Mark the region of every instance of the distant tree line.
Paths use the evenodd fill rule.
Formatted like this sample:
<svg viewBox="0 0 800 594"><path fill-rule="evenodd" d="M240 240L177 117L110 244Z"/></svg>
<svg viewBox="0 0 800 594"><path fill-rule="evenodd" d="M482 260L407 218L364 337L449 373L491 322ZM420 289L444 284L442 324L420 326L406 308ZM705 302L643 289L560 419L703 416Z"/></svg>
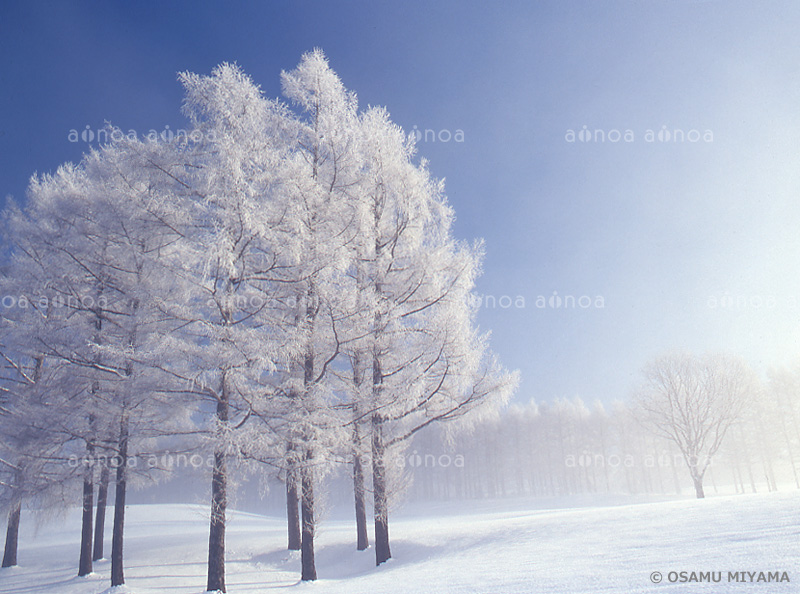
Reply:
<svg viewBox="0 0 800 594"><path fill-rule="evenodd" d="M582 398L559 398L552 401L513 405L498 415L480 422L470 433L450 437L438 430L418 436L407 452L405 468L412 482L407 497L414 499L471 499L513 497L559 497L600 494L651 495L696 495L696 486L681 448L675 442L650 430L635 399L587 403ZM800 369L771 369L764 382L753 384L751 375L739 412L727 430L705 473L705 491L713 493L753 493L800 487Z"/></svg>

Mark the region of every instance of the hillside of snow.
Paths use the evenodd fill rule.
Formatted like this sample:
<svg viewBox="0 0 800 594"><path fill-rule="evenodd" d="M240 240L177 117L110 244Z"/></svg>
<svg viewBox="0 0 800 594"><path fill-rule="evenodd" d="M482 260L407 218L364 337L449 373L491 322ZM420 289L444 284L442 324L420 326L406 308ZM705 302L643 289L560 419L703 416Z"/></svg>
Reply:
<svg viewBox="0 0 800 594"><path fill-rule="evenodd" d="M299 554L286 552L284 519L237 512L231 513L228 534L228 592L246 594L298 591L329 594L488 593L492 594L707 592L757 592L768 594L800 592L800 492L789 492L601 507L541 510L516 505L508 512L509 502L414 507L395 513L390 526L394 559L376 569L372 550L355 552L353 523L335 518L320 525L317 552L318 582L299 585ZM129 508L126 549L127 592L138 594L201 594L204 590L208 533L204 509L188 505L136 505ZM24 515L18 567L0 570L0 592L11 594L98 594L108 589L109 561L100 561L89 578L76 578L80 521L77 509L62 520L36 529L33 518ZM728 583L728 572L786 572L790 583ZM669 583L670 572L722 572L722 583ZM650 580L653 572L661 572L662 582L656 585Z"/></svg>

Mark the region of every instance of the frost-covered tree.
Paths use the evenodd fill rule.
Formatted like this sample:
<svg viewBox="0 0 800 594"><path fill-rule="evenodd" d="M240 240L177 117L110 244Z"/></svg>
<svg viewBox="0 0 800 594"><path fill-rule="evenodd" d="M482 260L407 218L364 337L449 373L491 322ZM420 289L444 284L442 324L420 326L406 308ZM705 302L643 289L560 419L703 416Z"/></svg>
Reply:
<svg viewBox="0 0 800 594"><path fill-rule="evenodd" d="M357 146L357 105L355 95L348 93L320 50L305 54L297 68L282 74L283 93L299 113L293 121L296 139L291 162L290 200L296 217L295 230L299 239L298 258L293 267L294 285L298 299L297 321L304 333L302 354L294 363L296 382L287 390L295 399L291 442L293 443L291 465L300 478L301 546L302 580L316 580L314 547L317 495L315 491L326 467L325 453L337 447L339 424L332 412L333 396L331 366L336 364L353 314L348 311L350 280L343 272L348 268L349 244L356 231L352 192L360 176Z"/></svg>
<svg viewBox="0 0 800 594"><path fill-rule="evenodd" d="M294 222L286 209L285 151L283 107L267 100L237 66L223 64L208 77L185 73L180 76L187 93L183 108L194 126L187 142L180 140L162 148L161 180L172 185L169 210L162 220L180 235L173 248L161 254L161 262L175 282L159 303L164 315L178 323L180 328L161 341L158 353L178 353L165 370L180 381L195 398L197 407L208 415L207 445L214 460L211 481L211 510L207 589L225 591L225 531L230 459L239 455L237 431L254 413L265 410L264 399L271 393L265 378L284 366L295 351L294 327L272 323L272 307L281 296L275 293L285 263L283 254L293 249L293 238L285 229Z"/></svg>
<svg viewBox="0 0 800 594"><path fill-rule="evenodd" d="M377 563L389 558L388 516L390 492L397 487L391 463L418 432L439 422L467 424L508 397L515 383L488 350L487 337L477 332L472 288L480 266L482 248L455 242L451 232L453 213L424 161L416 162L413 142L378 107L361 112L319 50L305 54L297 68L282 75L283 92L290 105L268 99L236 65L222 64L208 76L182 73L189 135L140 141L119 134L80 162L32 180L26 209L10 209L13 263L3 281L13 278L34 305L3 318L1 425L11 428L2 443L3 497L15 526L22 499L81 487L83 512L80 575L92 570L92 556L100 557L107 488L115 482L111 586L124 584L123 542L126 490L138 457L176 438L212 457L207 590L225 592L225 530L233 463L242 462L285 478L290 546L300 545L302 580L316 580L314 540L325 476L343 456L352 456L358 548L367 548L365 463L371 465ZM181 413L159 428L158 421L168 408ZM92 530L95 485L99 478L97 523ZM75 468L63 462L69 459L82 460Z"/></svg>
<svg viewBox="0 0 800 594"><path fill-rule="evenodd" d="M100 556L103 534L104 510L103 494L111 478L108 464L115 468L115 508L112 544L112 586L124 583L122 550L125 502L129 456L137 454L137 448L171 431L186 418L180 414L164 415L166 404L156 396L152 375L136 363L138 344L144 336L164 330L154 326L153 293L167 281L152 256L171 242L173 233L158 232L163 226L149 209L154 185L133 153L116 143L88 154L78 166L64 166L52 175L32 179L26 210L8 209L8 227L15 235L11 264L26 272L15 275L20 305L7 333L24 359L35 362L36 389L17 398L17 426L25 433L21 442L38 450L39 474L46 477L41 465L49 459L53 468L60 467L58 484L68 484L79 468L83 470L83 522L79 573L90 573L93 560ZM96 526L92 526L94 482L100 478ZM28 410L37 404L45 409L44 415ZM86 444L84 453L74 451L79 442ZM76 467L66 463L72 458L82 461Z"/></svg>
<svg viewBox="0 0 800 594"><path fill-rule="evenodd" d="M33 297L36 290L44 286L40 283L42 270L31 250L36 244L28 241L36 236L40 226L12 204L4 214L4 231L19 249L11 254L7 274L2 279L0 290L8 299L0 320L1 340L0 355L4 361L0 405L0 508L9 511L3 565L15 565L17 560L18 532L22 507L26 502L39 509L58 507L68 500L74 480L80 478L80 471L68 466L69 454L80 453L80 418L86 412L78 395L81 391L80 382L67 372L64 362L45 357L38 336L58 336L64 329L64 311L47 302L47 295Z"/></svg>
<svg viewBox="0 0 800 594"><path fill-rule="evenodd" d="M91 180L97 237L102 236L105 249L104 275L106 279L107 305L104 312L109 339L99 346L100 352L114 372L113 381L106 381L112 439L104 447L114 471L115 493L111 563L111 586L124 584L124 565L123 552L126 494L131 472L137 472L143 448L158 449L158 441L191 429L191 407L181 405L180 397L163 388L170 385L157 365L152 364L149 353L160 340L162 333L174 330L156 305L168 291L171 281L160 261L161 255L179 240L174 229L163 223L169 203L163 199L164 190L157 179L163 175L154 148L124 138L86 156L82 165ZM101 502L98 498L98 517L101 517Z"/></svg>
<svg viewBox="0 0 800 594"><path fill-rule="evenodd" d="M26 305L16 326L19 350L35 361L53 360L58 372L50 375L43 396L50 409L49 417L61 412L53 428L39 427L39 434L50 432L49 441L59 436L65 448L75 442L84 442L86 460L92 460L98 442L106 434L105 403L101 396L101 381L107 370L96 347L102 342L104 283L96 264L104 249L103 240L91 234L91 206L88 198L90 183L82 168L64 165L55 175L32 179L25 213L12 211L10 221L17 235L14 254L18 266L24 266L30 271L18 292L20 303L24 299ZM85 575L92 570L92 520L95 471L93 464L86 464L83 479L83 521L79 575ZM40 420L29 415L24 427L29 428ZM29 434L27 440L35 441L37 436Z"/></svg>
<svg viewBox="0 0 800 594"><path fill-rule="evenodd" d="M362 340L369 355L370 389L359 408L370 426L376 561L379 565L391 557L388 528L389 500L389 462L416 432L434 423L463 419L493 403L503 402L513 390L517 378L504 372L488 350L486 338L476 332L474 301L471 293L480 264L482 248L463 245L453 239L451 229L453 214L444 197L442 184L431 177L424 162L414 163L414 141L391 122L385 109L371 108L361 117L363 175L359 188L359 289L366 297L360 313L368 329Z"/></svg>
<svg viewBox="0 0 800 594"><path fill-rule="evenodd" d="M655 434L675 443L679 449L689 470L698 499L705 497L703 479L713 458L722 444L729 429L741 416L750 399L756 396L758 388L753 372L742 360L731 356L721 355L694 356L686 354L661 356L644 369L645 382L636 395L638 417L642 423Z"/></svg>
<svg viewBox="0 0 800 594"><path fill-rule="evenodd" d="M27 427L24 421L27 415L35 412L34 402L37 390L41 388L43 361L40 357L26 365L25 357L17 357L9 351L10 341L5 341L0 347L0 352L4 361L0 393L0 479L0 509L7 510L7 522L2 567L17 566L18 542L22 508L25 500L41 494L47 490L47 483L43 480L41 464L36 463L47 457L42 453L47 452L42 432ZM4 334L8 337L8 320L3 320Z"/></svg>
<svg viewBox="0 0 800 594"><path fill-rule="evenodd" d="M771 405L770 410L769 427L780 427L778 434L791 469L795 485L800 490L800 397L800 382L797 374L785 369L785 368L769 370L768 379L768 385L765 391Z"/></svg>

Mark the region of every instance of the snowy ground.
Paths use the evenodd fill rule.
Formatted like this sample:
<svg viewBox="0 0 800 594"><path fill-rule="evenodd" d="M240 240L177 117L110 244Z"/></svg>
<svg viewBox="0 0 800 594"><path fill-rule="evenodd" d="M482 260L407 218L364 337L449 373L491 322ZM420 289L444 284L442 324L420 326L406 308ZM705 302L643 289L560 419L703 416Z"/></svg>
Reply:
<svg viewBox="0 0 800 594"><path fill-rule="evenodd" d="M228 536L228 592L246 594L289 591L331 594L614 593L776 593L800 592L800 492L788 492L601 507L544 510L506 502L454 506L415 506L395 515L391 525L394 559L381 568L373 567L373 551L354 552L354 531L350 521L329 520L320 527L317 555L319 582L298 585L299 557L284 550L284 520L242 513L232 514ZM138 594L199 594L204 590L207 531L203 510L193 505L132 506L130 507L126 546L128 591ZM79 519L77 511L61 522L40 529L34 537L31 518L26 518L20 549L20 567L0 571L0 592L10 594L97 594L108 589L109 561L97 563L95 576L76 578ZM791 583L728 583L728 571L786 571ZM669 583L669 571L722 571L722 583ZM662 573L662 583L651 583L653 571Z"/></svg>

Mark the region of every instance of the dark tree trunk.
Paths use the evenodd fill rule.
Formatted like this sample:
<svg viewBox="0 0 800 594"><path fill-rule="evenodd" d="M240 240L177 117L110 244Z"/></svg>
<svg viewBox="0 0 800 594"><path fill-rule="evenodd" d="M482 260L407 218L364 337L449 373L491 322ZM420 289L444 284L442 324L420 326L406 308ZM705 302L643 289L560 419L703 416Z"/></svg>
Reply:
<svg viewBox="0 0 800 594"><path fill-rule="evenodd" d="M79 569L78 576L84 576L90 574L93 570L92 554L93 524L94 491L91 461L84 480L83 489L82 524Z"/></svg>
<svg viewBox="0 0 800 594"><path fill-rule="evenodd" d="M365 492L366 492L364 470L361 457L361 439L358 421L355 422L354 429L354 449L353 458L354 468L353 472L354 488L354 497L357 533L357 550L362 551L368 549L369 543L367 526Z"/></svg>
<svg viewBox="0 0 800 594"><path fill-rule="evenodd" d="M224 453L217 451L214 455L214 466L212 476L212 495L209 543L207 590L211 592L216 591L226 592L225 581L225 538L227 497L226 464Z"/></svg>
<svg viewBox="0 0 800 594"><path fill-rule="evenodd" d="M385 455L385 446L383 432L383 420L379 414L373 413L371 417L373 489L373 510L374 514L376 567L391 558L388 525L388 498L386 480ZM383 378L380 359L376 351L373 355L372 365L373 397L377 403L382 389ZM375 327L380 327L378 322Z"/></svg>
<svg viewBox="0 0 800 594"><path fill-rule="evenodd" d="M104 464L101 474L97 497L93 554L93 562L104 558L104 532L108 490L109 482L109 469Z"/></svg>
<svg viewBox="0 0 800 594"><path fill-rule="evenodd" d="M302 524L301 547L301 581L312 581L317 579L315 560L314 538L315 532L315 519L314 515L315 507L313 475L312 460L312 454L308 450L301 474L301 506Z"/></svg>
<svg viewBox="0 0 800 594"><path fill-rule="evenodd" d="M692 477L696 493L696 497L699 499L705 498L705 495L703 485L703 481L702 477Z"/></svg>
<svg viewBox="0 0 800 594"><path fill-rule="evenodd" d="M379 565L391 558L388 527L388 498L386 484L385 459L385 446L383 441L382 422L378 415L372 415L372 454L375 539L376 565Z"/></svg>
<svg viewBox="0 0 800 594"><path fill-rule="evenodd" d="M301 581L312 581L317 579L314 542L315 532L315 504L314 483L313 452L310 445L311 440L306 438L301 474ZM315 381L314 372L315 359L313 347L309 346L304 358L304 383L305 395L307 396ZM312 329L315 315L314 304L314 290L311 286L308 291L308 302L306 308L306 320Z"/></svg>
<svg viewBox="0 0 800 594"><path fill-rule="evenodd" d="M301 550L301 536L299 506L299 500L296 465L293 460L289 460L287 465L286 482L286 498L288 529L288 550ZM290 456L292 448L290 448Z"/></svg>
<svg viewBox="0 0 800 594"><path fill-rule="evenodd" d="M362 461L362 454L363 450L361 432L361 413L358 404L355 400L353 414L354 418L353 433L353 465L354 501L356 520L357 542L357 550L362 551L367 549L369 545L366 512L364 467ZM364 373L361 362L361 358L357 352L352 359L353 375L353 382L357 394L364 380Z"/></svg>
<svg viewBox="0 0 800 594"><path fill-rule="evenodd" d="M17 557L19 528L21 513L21 501L11 509L8 515L8 521L6 535L4 554L2 564L3 568L17 566Z"/></svg>
<svg viewBox="0 0 800 594"><path fill-rule="evenodd" d="M225 577L225 544L227 493L227 476L226 459L223 444L218 444L214 456L214 464L212 474L212 493L208 561L207 591L217 591L226 592ZM218 401L216 415L218 420L223 423L228 422L228 403L227 380L223 373L222 384L222 393Z"/></svg>
<svg viewBox="0 0 800 594"><path fill-rule="evenodd" d="M94 445L90 439L87 443L87 467L84 480L83 489L82 522L82 529L78 576L85 576L93 572L93 541L94 473L95 458L94 453ZM101 343L100 334L102 327L102 316L99 308L95 313L95 333L94 338L96 345ZM100 389L99 381L93 381L91 389L91 393L93 397L97 395ZM91 412L87 419L90 430L94 432L95 417ZM102 296L102 285L97 290ZM99 358L94 361L99 364Z"/></svg>
<svg viewBox="0 0 800 594"><path fill-rule="evenodd" d="M117 462L115 486L115 498L112 540L111 567L111 587L118 586L125 583L124 570L124 557L123 553L124 537L125 511L127 483L128 437L127 419L123 417L120 424L119 455Z"/></svg>

